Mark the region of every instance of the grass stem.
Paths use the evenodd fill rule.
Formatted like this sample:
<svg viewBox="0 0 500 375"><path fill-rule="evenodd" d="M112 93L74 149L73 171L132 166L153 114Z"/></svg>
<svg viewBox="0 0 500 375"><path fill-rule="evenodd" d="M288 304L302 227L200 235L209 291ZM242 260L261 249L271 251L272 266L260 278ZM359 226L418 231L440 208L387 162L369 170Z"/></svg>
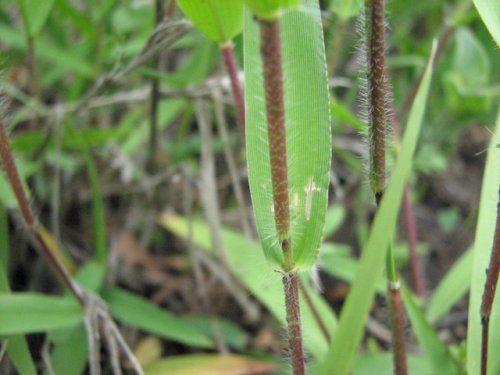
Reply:
<svg viewBox="0 0 500 375"><path fill-rule="evenodd" d="M265 93L268 130L268 135L275 221L278 238L281 244L284 260L282 267L285 272L283 279L288 330L288 337L292 360L293 375L305 375L305 366L300 321L300 312L298 292L298 275L293 271L294 265L290 239L290 219L288 189L288 177L286 143L284 93L281 47L280 25L279 18L272 20L260 20L260 43L263 62L264 89Z"/></svg>
<svg viewBox="0 0 500 375"><path fill-rule="evenodd" d="M231 85L236 107L237 113L238 122L242 130L243 137L245 132L245 109L243 92L238 76L238 71L236 61L235 59L233 46L231 42L225 42L221 47L222 52L227 71L230 79Z"/></svg>
<svg viewBox="0 0 500 375"><path fill-rule="evenodd" d="M497 204L497 215L495 232L492 251L485 284L480 311L481 316L482 330L481 361L481 375L487 375L488 349L489 323L500 271L500 188L499 190L499 200Z"/></svg>
<svg viewBox="0 0 500 375"><path fill-rule="evenodd" d="M75 296L82 306L85 306L85 301L82 289L80 287L71 276L64 266L52 251L40 231L32 209L24 190L19 175L12 153L8 136L4 122L0 118L0 155L6 176L16 197L24 222L33 235L39 245L42 252L45 257L63 283Z"/></svg>
<svg viewBox="0 0 500 375"><path fill-rule="evenodd" d="M296 272L292 271L283 276L283 282L285 294L286 314L288 329L288 337L292 360L293 375L305 375L305 368L300 319L299 296L298 291L299 285L299 279Z"/></svg>
<svg viewBox="0 0 500 375"><path fill-rule="evenodd" d="M369 130L370 158L370 182L378 208L384 194L386 180L386 127L388 120L388 104L390 100L389 87L387 78L385 58L385 13L384 0L367 0L365 4L365 12L368 54L367 64ZM407 375L407 365L404 326L404 311L400 293L399 282L391 247L389 246L386 257L388 285L387 296L389 304L393 349L394 370L396 375Z"/></svg>

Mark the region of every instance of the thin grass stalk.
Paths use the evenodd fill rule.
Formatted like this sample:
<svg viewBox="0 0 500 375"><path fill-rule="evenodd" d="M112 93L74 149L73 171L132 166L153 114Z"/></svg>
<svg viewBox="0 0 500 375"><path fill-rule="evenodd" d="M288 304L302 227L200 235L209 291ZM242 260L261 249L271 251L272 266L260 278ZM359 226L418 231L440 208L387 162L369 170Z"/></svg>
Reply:
<svg viewBox="0 0 500 375"><path fill-rule="evenodd" d="M367 23L368 71L368 110L370 154L370 182L378 208L381 202L384 193L386 180L386 130L388 107L387 105L390 99L386 74L385 51L385 13L384 0L368 0L365 4L365 18ZM394 369L396 375L407 375L407 367L404 327L404 312L401 299L399 282L391 247L389 247L386 257L386 264L388 283L387 297L390 311Z"/></svg>
<svg viewBox="0 0 500 375"><path fill-rule="evenodd" d="M482 332L481 359L481 375L486 375L487 373L488 354L489 324L493 304L500 271L500 187L499 189L499 200L497 204L497 213L496 226L493 244L489 266L487 270L487 276L484 289L480 311L481 316Z"/></svg>
<svg viewBox="0 0 500 375"><path fill-rule="evenodd" d="M293 375L305 375L305 365L301 329L298 290L298 276L294 270L294 264L291 252L290 232L290 219L288 189L288 179L286 141L284 97L280 26L279 19L272 20L260 20L260 44L263 63L264 87L266 102L269 148L273 196L274 214L278 239L280 242L284 260L283 269L285 273L282 279L284 287L289 346L291 352Z"/></svg>
<svg viewBox="0 0 500 375"><path fill-rule="evenodd" d="M222 44L221 47L222 52L227 71L230 79L232 90L233 95L237 112L237 116L238 122L241 127L243 138L245 134L245 112L244 97L243 92L238 76L238 70L234 54L233 43L229 41Z"/></svg>
<svg viewBox="0 0 500 375"><path fill-rule="evenodd" d="M60 261L51 250L41 233L39 227L28 199L24 191L14 159L11 150L10 143L4 122L0 118L0 154L6 176L16 197L24 222L38 243L43 254L62 282L72 293L75 296L82 306L85 306L85 298L82 290L74 280Z"/></svg>
<svg viewBox="0 0 500 375"><path fill-rule="evenodd" d="M148 167L151 172L155 172L157 167L156 163L158 150L158 109L160 97L160 86L158 76L151 77L150 106L150 121L149 144L149 154ZM164 16L163 10L164 6L164 0L155 0L155 27L160 24ZM153 69L160 70L161 68L161 52L153 58L152 65Z"/></svg>
<svg viewBox="0 0 500 375"><path fill-rule="evenodd" d="M402 207L406 236L409 248L409 257L411 284L414 291L422 300L425 296L425 284L420 260L417 251L417 228L414 211L411 201L411 187L409 183L407 183L404 191ZM394 148L399 151L400 137L400 124L398 119L392 101L390 114L392 129L394 140L397 146ZM386 69L386 73L389 82L389 75ZM397 151L394 153L397 157Z"/></svg>

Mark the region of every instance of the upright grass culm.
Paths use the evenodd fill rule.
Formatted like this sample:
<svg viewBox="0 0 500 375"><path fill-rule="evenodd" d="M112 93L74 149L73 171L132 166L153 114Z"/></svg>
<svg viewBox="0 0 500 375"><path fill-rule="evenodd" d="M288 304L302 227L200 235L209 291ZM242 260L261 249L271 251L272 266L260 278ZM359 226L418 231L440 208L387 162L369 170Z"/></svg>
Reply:
<svg viewBox="0 0 500 375"><path fill-rule="evenodd" d="M480 310L482 329L481 360L481 375L487 375L488 356L489 348L488 342L489 340L489 326L490 318L500 271L500 187L499 189L499 199L497 205L497 215L495 231L491 255L489 266L487 272L486 280Z"/></svg>
<svg viewBox="0 0 500 375"><path fill-rule="evenodd" d="M288 176L286 146L285 115L280 30L279 17L271 20L260 19L260 41L263 66L263 71L266 105L271 173L272 181L273 203L277 235L283 255L283 283L285 295L286 316L288 327L288 339L291 352L293 373L295 375L305 374L305 368L300 321L300 311L298 298L298 278L297 273L293 271L294 266L291 252L290 235L290 217L288 191Z"/></svg>
<svg viewBox="0 0 500 375"><path fill-rule="evenodd" d="M385 13L384 0L367 0L365 4L365 15L367 46L367 85L369 141L369 169L370 185L375 197L376 203L379 208L384 193L386 181L386 138L389 108L388 103L391 99L386 71L385 56ZM388 281L387 295L391 322L394 367L396 375L407 375L407 367L404 328L404 311L400 291L400 287L391 246L388 247L386 258L386 269Z"/></svg>
<svg viewBox="0 0 500 375"><path fill-rule="evenodd" d="M299 286L298 271L311 269L316 259L325 218L331 151L327 81L323 36L318 2L314 0L292 1L277 1L249 0L244 29L245 57L245 94L247 117L246 141L250 188L257 227L266 258L282 271L288 337L293 373L297 375L305 373L305 368L299 305ZM298 36L297 29L302 30Z"/></svg>

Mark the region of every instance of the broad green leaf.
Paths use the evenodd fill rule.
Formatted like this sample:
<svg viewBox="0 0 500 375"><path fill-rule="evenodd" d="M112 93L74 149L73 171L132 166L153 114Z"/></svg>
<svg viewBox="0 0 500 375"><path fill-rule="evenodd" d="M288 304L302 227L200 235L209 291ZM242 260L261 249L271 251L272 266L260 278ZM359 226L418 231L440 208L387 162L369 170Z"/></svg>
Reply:
<svg viewBox="0 0 500 375"><path fill-rule="evenodd" d="M435 322L445 315L461 297L463 297L470 287L472 267L473 253L471 250L467 250L454 264L447 272L434 291L427 305L427 316L430 322Z"/></svg>
<svg viewBox="0 0 500 375"><path fill-rule="evenodd" d="M419 308L416 301L406 286L402 283L401 290L404 304L414 332L415 333L422 348L428 357L434 373L442 375L461 375L460 370L454 360L445 344L439 338L436 332L433 328L427 321L424 315Z"/></svg>
<svg viewBox="0 0 500 375"><path fill-rule="evenodd" d="M364 325L370 309L378 280L384 268L386 251L394 234L398 214L406 180L411 170L413 158L426 106L426 102L431 82L432 68L436 47L435 43L421 83L410 112L406 129L401 147L401 151L392 176L374 220L367 244L364 248L359 262L357 275L341 313L339 326L332 339L332 345L319 374L324 375L346 375L350 371L355 354L362 336Z"/></svg>
<svg viewBox="0 0 500 375"><path fill-rule="evenodd" d="M204 334L196 329L181 318L174 315L143 298L121 289L117 288L110 288L104 290L101 295L110 307L114 317L126 323L162 337L197 347L210 348L213 346L213 342Z"/></svg>
<svg viewBox="0 0 500 375"><path fill-rule="evenodd" d="M187 17L191 19L195 26L211 39L217 42L226 42L231 40L242 31L243 25L243 0L178 0L178 4Z"/></svg>
<svg viewBox="0 0 500 375"><path fill-rule="evenodd" d="M496 130L490 145L488 153L482 185L478 219L473 250L472 280L470 289L467 346L467 374L478 374L480 370L481 331L480 308L486 277L485 271L488 267L493 241L497 213L498 189L500 185L500 152L495 147L500 139L500 110L497 119ZM500 334L494 334L500 332L500 288L497 288L489 326L490 333L489 342L490 354L488 360L488 374L500 374L500 356L494 355L500 347Z"/></svg>
<svg viewBox="0 0 500 375"><path fill-rule="evenodd" d="M54 0L18 0L21 8L21 12L25 26L26 32L29 37L35 37L41 30L47 18L54 3Z"/></svg>
<svg viewBox="0 0 500 375"><path fill-rule="evenodd" d="M57 297L31 293L16 293L12 294L0 294L0 335L6 335L30 333L47 331L59 328L74 326L83 320L83 310L76 300L70 297Z"/></svg>
<svg viewBox="0 0 500 375"><path fill-rule="evenodd" d="M263 374L275 370L279 367L276 363L262 361L251 358L233 354L228 355L212 354L192 354L187 355L168 357L145 367L144 369L145 375L190 375L194 374L201 375L212 375L216 374L221 375L246 374Z"/></svg>
<svg viewBox="0 0 500 375"><path fill-rule="evenodd" d="M292 6L297 6L300 2L300 0L245 0L246 3L257 17L263 19L269 19L269 20L277 18L281 9Z"/></svg>
<svg viewBox="0 0 500 375"><path fill-rule="evenodd" d="M500 2L497 0L472 0L484 23L496 42L498 47L500 47L500 11L498 10L500 7Z"/></svg>
<svg viewBox="0 0 500 375"><path fill-rule="evenodd" d="M222 237L229 266L232 272L260 302L264 304L269 310L283 325L286 321L285 316L284 295L281 274L269 268L265 258L258 243L250 240L244 234L223 227ZM327 343L318 326L310 310L301 297L301 318L303 331L308 333L304 335L305 346L311 354L321 359L327 350ZM168 214L164 214L159 220L162 226L180 237L187 239L190 231L187 220L181 217ZM207 250L213 249L208 225L204 222L196 220L192 222L193 242ZM331 330L336 326L336 321L327 303L314 290L308 290L315 306L327 327Z"/></svg>
<svg viewBox="0 0 500 375"><path fill-rule="evenodd" d="M293 259L298 269L308 269L315 261L321 241L327 203L331 149L330 119L323 37L320 13L316 0L304 0L300 8L290 10L280 17L284 82L287 160L291 225L290 230ZM247 121L246 141L249 181L254 211L259 234L266 257L276 265L282 265L282 254L276 231L273 204L266 115L263 84L258 25L247 11L245 22L245 93Z"/></svg>

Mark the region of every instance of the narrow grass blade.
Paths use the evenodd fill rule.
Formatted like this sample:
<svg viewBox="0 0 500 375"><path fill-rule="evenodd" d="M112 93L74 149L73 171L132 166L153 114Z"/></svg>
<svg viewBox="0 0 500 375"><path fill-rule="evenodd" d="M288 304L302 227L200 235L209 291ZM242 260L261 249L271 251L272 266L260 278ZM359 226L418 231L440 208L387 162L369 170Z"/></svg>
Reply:
<svg viewBox="0 0 500 375"><path fill-rule="evenodd" d="M301 7L289 9L280 17L284 83L287 162L291 226L290 230L293 258L298 269L306 269L313 264L317 256L325 220L331 152L331 143L329 106L323 36L319 8L316 0L303 0ZM272 190L267 125L262 72L262 63L260 58L258 26L248 11L245 18L245 90L247 131L246 135L249 182L256 221L263 248L267 258L275 264L282 265L282 255L275 224Z"/></svg>
<svg viewBox="0 0 500 375"><path fill-rule="evenodd" d="M196 27L204 33L209 38L217 42L222 42L229 41L241 32L243 27L243 0L178 0L178 4L187 17L189 17Z"/></svg>
<svg viewBox="0 0 500 375"><path fill-rule="evenodd" d="M192 355L173 356L159 361L145 367L144 370L146 375L187 375L191 374L204 375L210 375L214 374L223 375L242 374L240 375L260 374L264 374L277 369L278 365L272 362L266 362L254 359L254 358L231 354L230 355L210 354L190 354Z"/></svg>
<svg viewBox="0 0 500 375"><path fill-rule="evenodd" d="M473 252L469 249L460 257L442 279L433 293L427 305L427 317L431 323L438 320L446 314L461 297L463 297L470 287L472 270Z"/></svg>
<svg viewBox="0 0 500 375"><path fill-rule="evenodd" d="M280 273L270 269L258 243L251 241L244 235L229 229L223 229L222 236L229 266L233 275L240 279L252 294L284 325L285 321L284 294ZM306 332L304 339L306 348L317 358L322 358L327 350L327 343L307 304L301 303L301 316L303 331ZM167 214L160 218L161 225L178 236L187 239L189 231L187 220L181 217ZM192 223L193 242L207 250L212 249L208 225L204 222L196 220ZM328 304L316 293L310 293L315 306L327 327L331 330L336 327L336 320Z"/></svg>
<svg viewBox="0 0 500 375"><path fill-rule="evenodd" d="M467 374L479 374L480 368L481 330L480 307L486 276L485 270L488 266L493 240L496 218L496 205L498 198L498 189L500 185L500 151L495 147L500 141L500 110L497 119L496 130L490 145L488 153L482 185L478 220L473 251L474 255L472 271L472 279L470 291L467 345ZM489 342L490 352L488 360L489 374L500 374L500 356L491 354L500 347L500 301L500 288L497 288L495 301L490 319L490 338Z"/></svg>
<svg viewBox="0 0 500 375"><path fill-rule="evenodd" d="M102 296L111 308L113 316L123 322L157 335L176 341L197 347L208 348L213 347L213 343L208 337L180 318L162 309L151 302L143 298L121 289L117 288L110 288L102 291Z"/></svg>
<svg viewBox="0 0 500 375"><path fill-rule="evenodd" d="M406 285L402 284L401 289L404 302L407 313L412 325L413 331L415 333L422 348L428 357L434 373L442 375L460 375L461 372L445 344L439 338L436 332L426 319Z"/></svg>
<svg viewBox="0 0 500 375"><path fill-rule="evenodd" d="M357 276L342 311L338 329L333 337L332 344L325 362L320 371L320 375L346 375L352 367L352 363L363 332L364 324L370 309L378 278L383 270L386 250L393 236L406 180L412 167L413 157L426 106L426 102L431 82L432 66L436 48L435 43L428 64L410 113L399 156L392 177L374 221L367 244L362 253L358 268Z"/></svg>
<svg viewBox="0 0 500 375"><path fill-rule="evenodd" d="M25 333L42 332L76 325L83 320L83 311L81 307L75 299L70 297L55 297L32 293L17 293L13 294L0 294L0 335L24 334Z"/></svg>

